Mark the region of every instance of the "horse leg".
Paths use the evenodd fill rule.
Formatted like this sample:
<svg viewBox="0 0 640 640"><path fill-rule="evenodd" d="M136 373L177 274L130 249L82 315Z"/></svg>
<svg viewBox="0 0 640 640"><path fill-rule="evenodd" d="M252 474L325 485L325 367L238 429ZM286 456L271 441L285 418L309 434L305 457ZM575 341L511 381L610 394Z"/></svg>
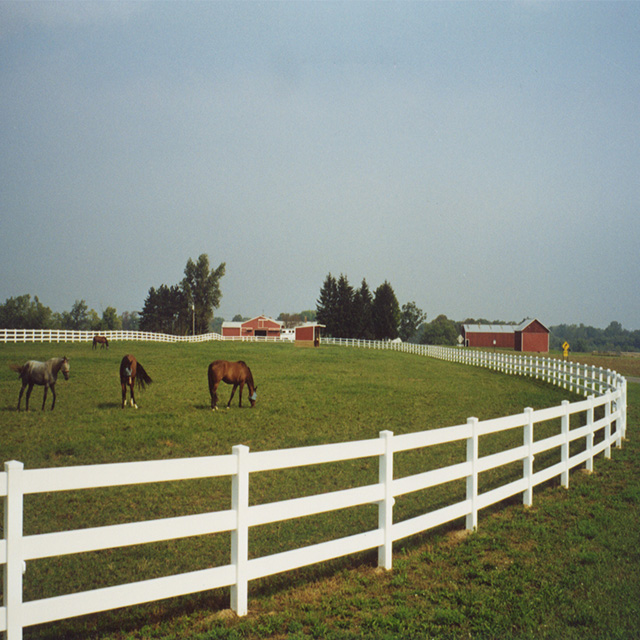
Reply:
<svg viewBox="0 0 640 640"><path fill-rule="evenodd" d="M243 392L244 382L240 382L239 395L239 406L241 409L242 405L242 396Z"/></svg>
<svg viewBox="0 0 640 640"><path fill-rule="evenodd" d="M25 384L27 383L23 383L21 389L19 393L18 403L17 410L20 411L20 407L21 399L23 395L23 393L27 385ZM27 405L27 411L28 409L28 403Z"/></svg>
<svg viewBox="0 0 640 640"><path fill-rule="evenodd" d="M130 402L132 407L136 409L138 408L138 407L135 401L134 390L134 382L133 378L130 378L130 393L131 397Z"/></svg>
<svg viewBox="0 0 640 640"><path fill-rule="evenodd" d="M122 409L124 409L126 404L126 383L123 379L121 382L122 400Z"/></svg>
<svg viewBox="0 0 640 640"><path fill-rule="evenodd" d="M227 406L227 408L229 408L234 395L236 390L238 386L238 383L234 383L233 386L232 390Z"/></svg>
<svg viewBox="0 0 640 640"><path fill-rule="evenodd" d="M53 384L49 387L51 388L51 392L53 396L52 405L51 410L53 411L55 404L56 401L55 384ZM45 389L46 391L46 386Z"/></svg>
<svg viewBox="0 0 640 640"><path fill-rule="evenodd" d="M217 410L217 399L218 401L217 393L218 383L214 383L210 388L211 400L211 409L213 410Z"/></svg>
<svg viewBox="0 0 640 640"><path fill-rule="evenodd" d="M34 383L29 383L26 396L26 409L28 412L29 408L29 400L31 393L33 389Z"/></svg>
<svg viewBox="0 0 640 640"><path fill-rule="evenodd" d="M45 403L47 395L49 385L45 383L44 388L43 397L42 410L46 409L45 408Z"/></svg>

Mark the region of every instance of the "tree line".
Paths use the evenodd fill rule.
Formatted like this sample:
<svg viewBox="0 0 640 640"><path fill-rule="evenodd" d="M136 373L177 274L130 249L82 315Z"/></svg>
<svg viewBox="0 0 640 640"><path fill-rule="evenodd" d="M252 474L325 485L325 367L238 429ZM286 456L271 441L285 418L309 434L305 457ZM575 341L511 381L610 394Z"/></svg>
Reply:
<svg viewBox="0 0 640 640"><path fill-rule="evenodd" d="M225 274L225 262L212 270L207 254L201 254L195 262L189 257L180 283L170 286L163 284L149 289L142 311L126 311L119 315L114 307L109 306L100 314L89 308L84 300L76 300L70 311L54 312L29 294L8 298L0 307L0 329L60 329L98 331L113 330L141 330L181 335L221 330L222 318L213 318L214 309L218 308L221 299L220 280ZM513 322L470 318L457 322L442 314L429 322L425 313L412 301L400 306L392 286L387 280L372 292L364 278L357 289L351 286L346 275L341 274L336 280L329 272L322 285L316 308L296 313L281 313L278 318L287 328L306 321L315 321L326 326L324 334L333 337L386 340L400 338L404 341L424 344L457 345L462 324L517 324ZM577 324L550 326L550 350L559 350L566 340L574 352L609 351L640 351L640 330L628 331L618 321L613 321L604 329ZM238 314L233 320L247 320Z"/></svg>
<svg viewBox="0 0 640 640"><path fill-rule="evenodd" d="M29 294L8 298L0 307L0 328L13 329L58 329L95 331L118 330L138 330L184 335L190 333L205 333L209 331L214 309L219 306L221 295L219 282L225 271L225 263L221 263L215 270L210 268L208 255L202 254L195 263L190 257L186 265L182 281L174 286L160 285L157 289L151 286L140 313L126 311L119 315L114 307L108 306L100 316L94 309L89 309L85 300L76 300L70 311L55 312L41 303L37 296L32 299Z"/></svg>
<svg viewBox="0 0 640 640"><path fill-rule="evenodd" d="M604 329L596 328L582 324L562 324L550 327L550 349L559 350L566 340L569 344L572 351L577 352L609 351L624 352L640 351L640 330L629 331L623 328L620 322L614 320Z"/></svg>
<svg viewBox="0 0 640 640"><path fill-rule="evenodd" d="M401 309L391 284L387 280L372 293L365 278L357 289L350 285L346 275L342 274L336 279L330 272L324 280L316 306L316 321L325 326L324 334L332 337L377 340L392 340L398 337L405 341L414 336L426 316L413 302L406 303Z"/></svg>
<svg viewBox="0 0 640 640"><path fill-rule="evenodd" d="M179 335L208 333L213 319L214 309L218 308L221 297L220 280L225 274L225 262L221 263L216 269L211 269L208 256L202 253L196 262L189 258L184 271L184 277L179 284L168 286L164 284L157 288L150 288L140 316L140 330Z"/></svg>
<svg viewBox="0 0 640 640"><path fill-rule="evenodd" d="M33 299L29 294L8 298L4 304L0 304L0 327L8 329L50 329L100 331L109 330L138 330L139 318L137 312L130 312L126 311L119 315L114 307L107 307L100 316L94 309L89 309L85 300L76 300L70 311L54 312L48 307L42 304L36 295Z"/></svg>

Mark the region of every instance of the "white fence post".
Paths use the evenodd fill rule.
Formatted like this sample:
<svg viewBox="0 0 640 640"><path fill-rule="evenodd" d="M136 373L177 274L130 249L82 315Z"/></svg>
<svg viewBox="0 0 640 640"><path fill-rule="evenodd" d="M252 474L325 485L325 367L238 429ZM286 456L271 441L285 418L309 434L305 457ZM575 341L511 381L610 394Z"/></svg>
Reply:
<svg viewBox="0 0 640 640"><path fill-rule="evenodd" d="M237 460L237 473L233 476L232 487L232 508L236 513L236 527L231 536L231 562L236 568L236 584L231 586L231 608L239 617L248 614L248 528L249 486L249 468L248 461L249 447L242 445L235 445L232 450Z"/></svg>
<svg viewBox="0 0 640 640"><path fill-rule="evenodd" d="M626 438L626 428L627 424L626 420L627 412L627 383L626 378L622 384L620 404L622 417L620 423L620 433L618 446L621 447L622 445L622 440Z"/></svg>
<svg viewBox="0 0 640 640"><path fill-rule="evenodd" d="M561 483L564 488L569 488L569 475L570 468L569 464L570 450L570 442L569 438L570 424L570 404L568 400L562 400L563 413L561 419L561 430L564 440L561 446L561 459L563 467L564 467L561 476Z"/></svg>
<svg viewBox="0 0 640 640"><path fill-rule="evenodd" d="M586 440L586 448L589 453L589 456L586 462L586 470L593 473L593 455L594 435L593 431L594 419L594 409L595 395L588 395L589 407L586 414L586 421L589 428Z"/></svg>
<svg viewBox="0 0 640 640"><path fill-rule="evenodd" d="M6 562L4 576L4 603L6 610L6 640L22 640L22 616L23 574L24 564L22 550L23 524L23 487L22 483L24 464L13 460L5 463L4 467L7 474L7 495L5 501L4 524L4 534L6 542Z"/></svg>
<svg viewBox="0 0 640 640"><path fill-rule="evenodd" d="M471 502L471 510L466 519L466 530L476 530L478 522L478 511L477 507L478 487L478 473L477 469L478 453L478 417L469 417L467 421L471 428L472 432L471 436L467 439L467 462L471 462L471 473L467 476L466 485L466 499Z"/></svg>
<svg viewBox="0 0 640 640"><path fill-rule="evenodd" d="M392 446L393 436L393 432L388 430L380 432L379 436L384 440L384 452L379 458L379 483L383 484L384 488L384 499L378 504L378 528L384 531L384 545L378 548L378 566L388 570L392 569L392 551L393 539L392 535L393 517L393 506L394 502L393 493L393 450Z"/></svg>
<svg viewBox="0 0 640 640"><path fill-rule="evenodd" d="M607 396L607 400L605 404L605 417L606 421L605 426L605 435L606 447L604 452L605 458L610 459L611 457L611 442L610 444L611 436L611 401L610 394L608 391Z"/></svg>
<svg viewBox="0 0 640 640"><path fill-rule="evenodd" d="M527 488L524 492L523 499L523 505L531 507L533 500L533 463L534 459L533 452L533 409L527 406L524 410L527 418L524 428L524 445L527 451L527 455L523 460L523 476L527 482Z"/></svg>

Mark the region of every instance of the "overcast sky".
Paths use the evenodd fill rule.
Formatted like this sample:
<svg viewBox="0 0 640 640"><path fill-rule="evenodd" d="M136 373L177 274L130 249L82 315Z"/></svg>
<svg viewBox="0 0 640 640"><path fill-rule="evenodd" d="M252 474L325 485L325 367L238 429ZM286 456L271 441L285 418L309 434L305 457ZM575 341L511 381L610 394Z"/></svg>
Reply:
<svg viewBox="0 0 640 640"><path fill-rule="evenodd" d="M68 310L80 298L100 314L108 305L122 311L141 310L150 287L180 283L187 260L206 252L213 267L226 262L219 317L277 315L314 308L327 273L346 275L355 288L365 278L372 291L388 280L401 305L412 300L432 319L442 313L457 321L470 317L519 321L534 316L546 324L581 323L605 328L614 319L628 329L640 329L640 3L606 2L81 2L1 2L0 11L0 300L28 293L56 311Z"/></svg>

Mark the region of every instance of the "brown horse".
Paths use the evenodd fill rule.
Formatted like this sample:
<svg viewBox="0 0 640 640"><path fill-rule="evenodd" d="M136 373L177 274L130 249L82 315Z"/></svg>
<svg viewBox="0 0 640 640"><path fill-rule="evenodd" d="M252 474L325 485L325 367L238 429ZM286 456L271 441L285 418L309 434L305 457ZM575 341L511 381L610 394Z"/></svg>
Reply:
<svg viewBox="0 0 640 640"><path fill-rule="evenodd" d="M42 407L44 411L48 388L50 388L53 396L51 410L54 409L56 399L55 388L58 373L61 371L66 381L69 379L70 367L67 358L53 358L43 362L29 360L22 366L13 364L9 365L12 370L17 372L22 381L22 386L19 394L17 410L20 411L20 405L22 396L25 389L28 386L26 398L26 408L27 412L29 408L29 400L34 384L45 386Z"/></svg>
<svg viewBox="0 0 640 640"><path fill-rule="evenodd" d="M247 384L250 396L249 400L252 408L257 400L257 387L254 382L250 369L244 361L233 362L218 360L211 363L208 368L208 375L209 389L211 397L211 410L217 410L217 389L220 382L222 381L228 384L232 384L233 388L227 406L229 408L235 392L238 386L240 387L239 396L239 407L242 407L242 394L244 385Z"/></svg>
<svg viewBox="0 0 640 640"><path fill-rule="evenodd" d="M122 393L122 408L124 409L126 402L126 390L128 385L130 389L130 400L131 406L137 409L138 407L135 401L134 390L134 383L137 383L139 390L144 389L146 384L151 384L152 380L141 365L133 355L127 355L123 357L120 366L120 377Z"/></svg>
<svg viewBox="0 0 640 640"><path fill-rule="evenodd" d="M106 347L108 350L109 346L109 342L105 336L95 335L93 338L92 349L98 348L97 347L98 343L99 344L101 345L101 349Z"/></svg>

